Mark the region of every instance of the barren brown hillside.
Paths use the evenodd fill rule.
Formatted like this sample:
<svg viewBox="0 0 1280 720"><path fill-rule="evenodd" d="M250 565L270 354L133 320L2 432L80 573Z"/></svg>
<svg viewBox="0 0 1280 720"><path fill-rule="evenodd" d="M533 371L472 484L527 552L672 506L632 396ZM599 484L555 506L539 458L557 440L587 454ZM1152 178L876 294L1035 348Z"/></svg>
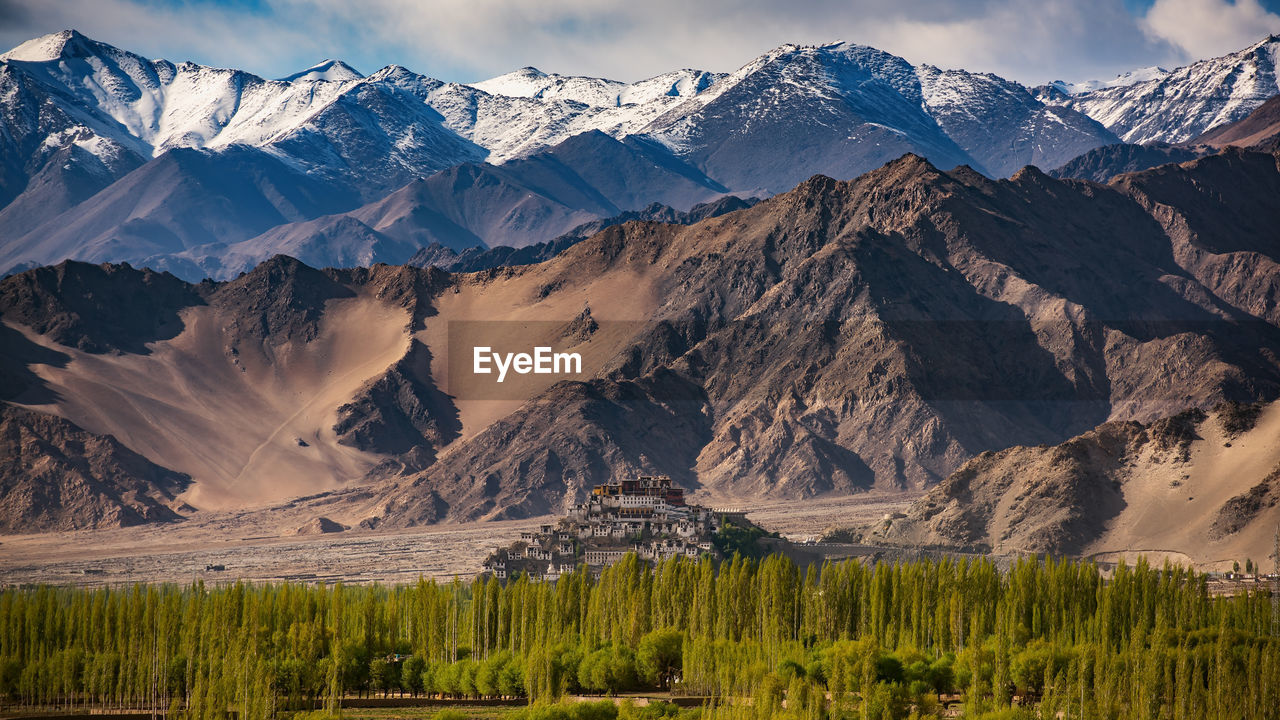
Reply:
<svg viewBox="0 0 1280 720"><path fill-rule="evenodd" d="M1280 318L1276 314L1280 177L1275 156L1230 149L1223 154L1120 178L1110 186L1052 179L1030 167L1006 181L993 181L963 167L944 173L911 154L848 183L817 176L787 194L689 227L639 222L611 227L542 264L457 275L406 267L320 272L279 257L232 282L191 284L118 266L65 265L23 272L0 283L0 306L8 337L2 363L10 399L102 434L195 481L185 499L196 507L231 508L359 485L328 517L347 525L402 526L453 518L504 518L559 511L593 483L637 472L667 472L712 502L925 486L941 481L976 454L1017 445L1057 444L1112 420L1150 421L1189 408L1270 399L1280 393ZM518 350L543 345L582 355L581 375L514 375L501 385L469 371L471 349L481 344Z"/></svg>
<svg viewBox="0 0 1280 720"><path fill-rule="evenodd" d="M903 545L986 546L999 553L1065 553L1112 559L1143 554L1151 558L1166 557L1196 566L1229 569L1232 563L1249 557L1261 561L1271 553L1275 533L1280 527L1280 402L1264 406L1220 406L1212 412L1190 411L1146 425L1133 422L1111 422L1057 446L1019 447L981 455L967 463L902 514L859 529L854 535L864 541Z"/></svg>

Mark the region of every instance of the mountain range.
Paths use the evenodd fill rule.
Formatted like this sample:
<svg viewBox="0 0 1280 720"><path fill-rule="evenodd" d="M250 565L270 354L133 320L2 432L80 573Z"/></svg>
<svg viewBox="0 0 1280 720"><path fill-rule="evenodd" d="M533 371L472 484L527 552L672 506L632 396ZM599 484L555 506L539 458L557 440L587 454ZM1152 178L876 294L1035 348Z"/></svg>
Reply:
<svg viewBox="0 0 1280 720"><path fill-rule="evenodd" d="M1256 552L1264 524L1277 520L1274 432L1280 385L1280 133L1275 96L1275 37L1229 56L1107 83L1027 88L994 76L920 66L863 45L783 46L728 74L683 70L631 84L522 69L475 85L445 83L393 66L367 76L334 59L275 81L236 71L144 59L69 31L31 41L0 57L0 265L13 271L0 282L0 532L63 530L177 521L206 512L312 514L326 528L400 528L449 520L506 519L565 511L595 483L643 474L668 474L703 502L728 505L879 490L928 492L899 519L851 532L879 543L982 545L1006 551L1099 554L1159 541L1199 562L1204 552ZM469 351L480 346L511 353L545 347L578 354L583 369L566 374L515 373L501 382L476 371ZM1150 504L1193 527L1181 546L1151 528Z"/></svg>
<svg viewBox="0 0 1280 720"><path fill-rule="evenodd" d="M730 194L762 197L788 190L815 173L847 180L911 151L944 168L966 165L993 178L1010 176L1026 164L1054 169L1086 151L1123 140L1177 142L1246 114L1275 92L1276 38L1269 38L1241 52L1164 73L1131 75L1132 82L1069 95L1062 84L1031 89L989 74L913 65L894 55L860 45L781 46L729 74L683 69L634 83L548 74L529 67L472 85L444 82L392 65L367 76L334 59L274 81L241 71L147 59L69 30L29 41L0 56L0 108L7 131L0 139L0 272L73 259L118 262L169 270L189 280L231 278L277 253L289 253L321 267L400 263L434 242L455 251L498 246L520 247L550 241L581 223L637 211L656 201L680 210Z"/></svg>
<svg viewBox="0 0 1280 720"><path fill-rule="evenodd" d="M934 486L982 452L1061 443L1107 423L1155 421L1188 410L1270 400L1280 395L1279 169L1276 155L1232 148L1196 160L1120 176L1108 185L1052 178L1031 167L998 181L963 166L947 172L910 153L849 182L818 176L758 204L687 225L634 221L608 227L541 263L463 273L409 266L317 270L287 256L272 258L232 281L191 283L156 271L73 262L23 271L0 282L5 400L67 424L20 427L72 456L71 433L112 440L145 460L152 477L173 478L147 496L203 510L302 505L349 527L401 527L450 519L499 519L562 511L596 482L641 473L666 473L713 502ZM580 377L525 375L500 388L454 362L476 340L519 347L549 346L580 353L585 369ZM102 508L119 505L120 492L103 489Z"/></svg>
<svg viewBox="0 0 1280 720"><path fill-rule="evenodd" d="M1168 142L1177 143L1189 141L1214 128L1240 120L1278 92L1277 63L1280 59L1280 39L1273 35L1238 52L1218 58L1197 62L1172 71L1155 68L1134 74L1131 81L1068 95L1062 87L1053 85L1037 88L1037 95L1054 105L1075 109L1100 122L1124 141L1130 143Z"/></svg>

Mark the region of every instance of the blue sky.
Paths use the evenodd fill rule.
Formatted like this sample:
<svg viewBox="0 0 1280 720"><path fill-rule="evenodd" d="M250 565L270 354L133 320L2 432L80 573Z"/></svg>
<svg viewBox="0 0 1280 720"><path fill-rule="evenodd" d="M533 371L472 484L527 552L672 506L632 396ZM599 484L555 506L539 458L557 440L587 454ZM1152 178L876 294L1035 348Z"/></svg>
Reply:
<svg viewBox="0 0 1280 720"><path fill-rule="evenodd" d="M1027 83L1108 78L1129 69L1154 65L1171 66L1240 49L1280 29L1280 0L797 0L656 0L612 2L601 0L245 0L0 0L0 46L7 48L38 35L72 27L96 39L146 55L244 69L269 77L280 77L330 57L342 58L366 74L391 63L446 80L471 82L527 65L550 71L637 80L680 67L729 71L780 44L843 40L873 45L919 63L995 73Z"/></svg>

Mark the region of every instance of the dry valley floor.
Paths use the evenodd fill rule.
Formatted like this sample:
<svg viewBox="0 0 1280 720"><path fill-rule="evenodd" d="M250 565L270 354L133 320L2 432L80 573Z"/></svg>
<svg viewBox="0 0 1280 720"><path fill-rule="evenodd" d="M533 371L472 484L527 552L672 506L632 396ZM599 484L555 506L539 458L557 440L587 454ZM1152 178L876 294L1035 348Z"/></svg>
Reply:
<svg viewBox="0 0 1280 720"><path fill-rule="evenodd" d="M413 582L421 575L429 578L468 577L480 570L480 564L491 549L515 541L522 530L550 521L545 517L499 522L453 523L389 532L359 531L297 536L296 529L308 522L301 514L277 511L252 513L203 513L184 523L116 529L9 536L0 539L0 587L29 583L104 585L138 582L211 582L296 580L310 582ZM918 494L875 494L841 498L826 498L753 504L747 517L762 526L799 541L820 534L825 527L852 522L868 522L906 507ZM222 571L205 568L222 565Z"/></svg>

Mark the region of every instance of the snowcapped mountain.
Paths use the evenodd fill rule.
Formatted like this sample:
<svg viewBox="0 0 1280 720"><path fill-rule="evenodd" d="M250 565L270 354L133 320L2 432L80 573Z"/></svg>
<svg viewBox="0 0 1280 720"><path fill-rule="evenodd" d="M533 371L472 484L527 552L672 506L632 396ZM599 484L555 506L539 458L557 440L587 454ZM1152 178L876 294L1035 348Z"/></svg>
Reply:
<svg viewBox="0 0 1280 720"><path fill-rule="evenodd" d="M100 139L100 145L110 152L128 151L141 158L157 157L174 148L220 149L244 144L264 149L301 171L344 184L365 199L384 194L417 176L485 157L485 152L441 124L441 116L412 95L390 85L365 81L347 65L328 61L283 81L267 80L245 72L145 58L90 39L72 30L31 41L0 57L0 97L10 97L9 86L25 92L16 102L4 101L5 111L35 116L40 127L29 127L29 133L55 149L65 136Z"/></svg>
<svg viewBox="0 0 1280 720"><path fill-rule="evenodd" d="M618 138L645 132L675 148L685 147L681 137L708 112L717 116L725 110L721 97L768 92L743 106L813 130L836 115L846 115L848 135L884 135L883 150L870 155L890 159L891 147L909 146L939 155L939 162L968 161L929 115L956 106L955 98L926 107L916 70L899 57L846 43L815 48L785 46L758 58L731 75L685 69L629 84L605 79L548 74L529 67L472 85L447 83L392 65L366 78L341 61L329 60L280 80L267 80L242 71L148 59L68 31L29 41L0 57L10 83L29 86L30 100L6 105L53 104L67 117L37 134L52 139L74 127L147 159L175 147L218 149L238 143L263 148L311 173L384 193L390 185L467 161L501 162L538 152L582 132L598 130ZM1020 87L1000 80L1004 87L993 96L969 96L964 103L974 108ZM705 145L717 145L722 138L700 130ZM1021 98L1029 114L1036 114L1035 101ZM370 153L385 158L369 168ZM977 77L951 70L948 78ZM759 129L761 117L746 118Z"/></svg>
<svg viewBox="0 0 1280 720"><path fill-rule="evenodd" d="M820 47L783 46L755 60L698 95L667 112L644 129L645 134L685 158L727 186L777 194L818 172L837 178L851 177L911 151L934 159L943 167L976 162L949 138L925 110L913 68L902 59L870 48L840 44Z"/></svg>
<svg viewBox="0 0 1280 720"><path fill-rule="evenodd" d="M221 147L233 144L263 145L299 126L311 113L336 99L344 87L342 83L288 82L266 80L242 71L158 60L153 61L85 37L73 30L33 40L0 57L9 73L21 75L47 93L45 98L85 124L93 132L119 142L150 158L172 147Z"/></svg>
<svg viewBox="0 0 1280 720"><path fill-rule="evenodd" d="M344 157L344 145L369 142L390 152L412 178L463 162L485 159L497 162L542 150L584 131L601 130L619 137L630 133L675 103L712 85L721 75L693 70L678 71L630 85L608 80L547 75L530 68L472 86L444 82L392 65L366 78L342 61L328 60L280 80L267 80L242 71L147 59L68 30L30 41L1 56L3 71L40 94L22 105L49 101L73 118L63 124L78 124L145 157L154 157L173 147L220 148L240 143L271 149L310 169L334 160L327 152L360 165L366 158ZM45 137L66 128L49 128Z"/></svg>
<svg viewBox="0 0 1280 720"><path fill-rule="evenodd" d="M974 157L989 174L1006 178L1028 164L1046 168L1055 168L1096 147L1115 141L1114 136L1097 122L1082 114L1063 107L1048 106L1033 97L1023 85L989 74L977 74L954 70L943 70L925 64L916 69L924 106L948 136Z"/></svg>
<svg viewBox="0 0 1280 720"><path fill-rule="evenodd" d="M678 71L628 85L610 80L544 74L531 67L472 85L448 83L418 74L399 66L388 66L367 78L368 82L390 85L413 95L440 116L445 127L488 152L484 159L496 164L542 151L580 133L600 131L619 139L637 133L649 123L688 98L713 86L721 75L693 70Z"/></svg>
<svg viewBox="0 0 1280 720"><path fill-rule="evenodd" d="M280 79L280 81L290 83L301 81L345 82L363 79L363 75L349 65L339 60L328 59L311 67Z"/></svg>
<svg viewBox="0 0 1280 720"><path fill-rule="evenodd" d="M1051 102L1079 111L1100 122L1126 142L1135 143L1160 142L1178 143L1193 139L1208 130L1243 118L1280 90L1277 66L1280 61L1280 38L1271 36L1243 50L1222 57L1199 61L1172 71L1153 73L1145 80L1140 72L1133 75L1137 82L1075 94L1066 94L1045 98Z"/></svg>
<svg viewBox="0 0 1280 720"><path fill-rule="evenodd" d="M343 63L330 60L276 82L238 71L149 60L68 31L26 43L0 58L0 107L13 131L1 139L0 269L54 262L66 257L97 261L120 260L166 268L195 279L210 271L219 277L259 258L264 247L296 251L317 264L405 260L423 243L445 240L458 247L485 242L536 243L579 223L657 201L687 206L719 195L726 190L658 147L630 140L625 159L611 151L581 152L567 159L585 176L618 201L561 201L544 177L522 182L496 182L497 197L553 199L521 201L488 224L473 222L451 230L447 218L432 232L389 235L349 220L271 234L265 232L378 201L418 179L472 162L521 159L601 128L623 138L673 104L715 80L711 74L681 71L630 86L599 80L598 85L619 85L613 105L587 106L577 100L508 97L433 79L392 65L367 78ZM454 215L473 217L492 207L491 193L455 190ZM498 176L481 168L476 176L481 186ZM642 109L634 101L648 98L656 106ZM610 187L629 183L629 191L613 192Z"/></svg>
<svg viewBox="0 0 1280 720"><path fill-rule="evenodd" d="M680 208L724 194L765 195L789 189L816 173L849 179L912 151L945 168L965 163L994 177L1009 176L1028 163L1054 168L1087 150L1137 135L1189 134L1257 107L1262 94L1275 91L1276 40L1129 85L1069 95L1061 89L1040 95L998 76L920 66L875 48L846 43L812 46L784 45L727 74L686 69L631 83L522 69L471 85L440 81L393 64L366 76L339 60L328 60L276 81L238 70L147 59L69 30L32 40L0 56L0 271L71 258L166 264L190 277L243 265L271 249L303 248L312 264L393 260L426 240L461 247L478 243L524 245L555 236L566 224L658 202ZM440 172L425 211L447 220L426 222L425 230L390 235L350 213ZM572 177L582 191L565 195L554 185ZM494 169L533 158L518 171Z"/></svg>
<svg viewBox="0 0 1280 720"><path fill-rule="evenodd" d="M786 45L758 58L653 122L644 131L731 188L751 187L777 193L818 172L839 178L856 176L910 151L921 155L944 167L966 164L993 175L1006 176L1028 163L1059 164L1086 150L1115 140L1104 128L1075 112L1049 109L1020 85L994 76L913 66L902 58L866 46L838 43L820 46Z"/></svg>

